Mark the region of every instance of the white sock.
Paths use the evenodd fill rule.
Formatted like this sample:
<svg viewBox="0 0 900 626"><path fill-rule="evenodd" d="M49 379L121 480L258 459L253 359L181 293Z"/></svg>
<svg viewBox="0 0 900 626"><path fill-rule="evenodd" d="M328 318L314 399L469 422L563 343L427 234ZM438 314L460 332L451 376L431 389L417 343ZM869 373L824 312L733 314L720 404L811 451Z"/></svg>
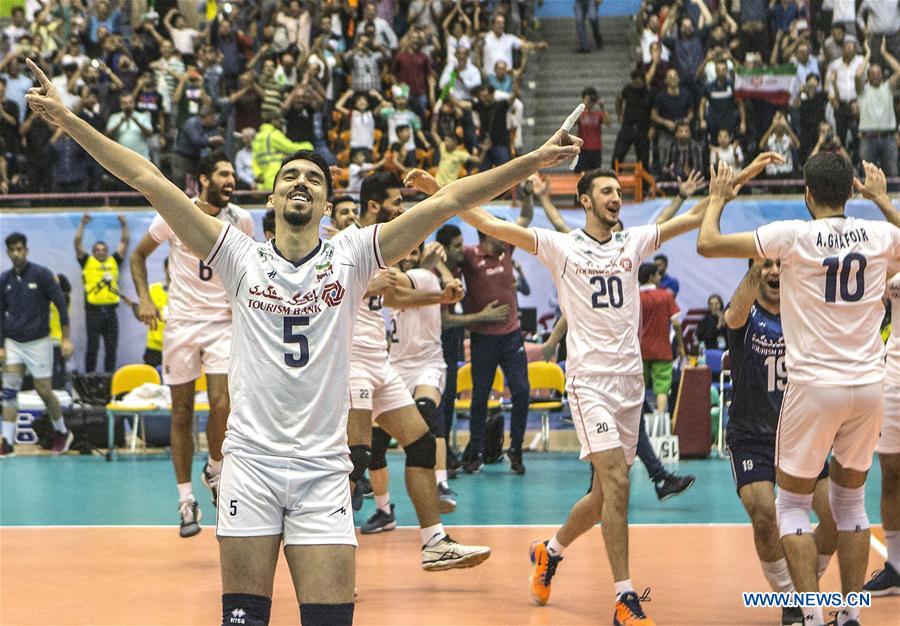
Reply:
<svg viewBox="0 0 900 626"><path fill-rule="evenodd" d="M439 523L432 526L420 529L422 544L427 547L437 544L446 534L442 524Z"/></svg>
<svg viewBox="0 0 900 626"><path fill-rule="evenodd" d="M859 623L860 615L860 607L845 607L840 610L837 619L837 626L842 626L852 619Z"/></svg>
<svg viewBox="0 0 900 626"><path fill-rule="evenodd" d="M630 592L634 592L634 588L630 578L623 581L617 581L614 583L615 587L616 597L617 599L625 593Z"/></svg>
<svg viewBox="0 0 900 626"><path fill-rule="evenodd" d="M547 547L552 557L553 556L561 556L566 546L562 545L558 540L556 534L548 541Z"/></svg>
<svg viewBox="0 0 900 626"><path fill-rule="evenodd" d="M187 482L185 483L180 483L177 485L179 494L179 502L181 503L186 501L195 500L195 499L192 493L192 482Z"/></svg>
<svg viewBox="0 0 900 626"><path fill-rule="evenodd" d="M54 430L63 434L67 433L67 429L65 425L63 417L53 420L51 420Z"/></svg>
<svg viewBox="0 0 900 626"><path fill-rule="evenodd" d="M893 567L896 571L900 572L900 530L885 530L885 542L887 549L887 560Z"/></svg>
<svg viewBox="0 0 900 626"><path fill-rule="evenodd" d="M375 500L377 508L388 514L392 513L391 512L390 503L390 496L388 491L383 495L375 495Z"/></svg>
<svg viewBox="0 0 900 626"><path fill-rule="evenodd" d="M436 483L439 484L444 483L448 480L447 469L440 470L435 470Z"/></svg>
<svg viewBox="0 0 900 626"><path fill-rule="evenodd" d="M831 561L832 555L828 554L818 554L818 565L817 576L819 580L823 577Z"/></svg>
<svg viewBox="0 0 900 626"><path fill-rule="evenodd" d="M13 445L15 444L16 429L16 421L5 421L5 419L2 423L2 433L3 437L7 442L8 444Z"/></svg>
<svg viewBox="0 0 900 626"><path fill-rule="evenodd" d="M763 572L773 591L778 592L792 592L794 589L786 560L784 557L774 562L768 562L760 561Z"/></svg>
<svg viewBox="0 0 900 626"><path fill-rule="evenodd" d="M822 606L815 606L813 607L801 607L804 614L804 626L823 626L825 623Z"/></svg>
<svg viewBox="0 0 900 626"><path fill-rule="evenodd" d="M221 472L223 460L216 460L209 456L207 462L209 470L212 475L219 475Z"/></svg>

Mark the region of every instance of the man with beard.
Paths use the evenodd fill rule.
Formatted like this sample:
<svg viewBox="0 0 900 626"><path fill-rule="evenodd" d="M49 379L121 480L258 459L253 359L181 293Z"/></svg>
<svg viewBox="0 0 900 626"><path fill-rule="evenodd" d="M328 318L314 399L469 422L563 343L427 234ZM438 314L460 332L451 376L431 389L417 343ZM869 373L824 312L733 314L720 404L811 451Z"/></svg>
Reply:
<svg viewBox="0 0 900 626"><path fill-rule="evenodd" d="M352 623L356 544L346 478L353 466L347 454L347 395L339 392L348 386L349 356L357 312L375 272L397 262L443 222L471 207L491 200L539 169L565 163L578 156L581 141L560 130L536 150L505 166L460 179L390 222L352 231L333 242L319 239L319 221L330 209L331 177L327 162L317 153L302 151L286 157L267 202L276 212L276 240L262 244L203 211L146 160L101 135L66 109L56 88L34 63L28 63L41 85L28 94L28 104L45 120L69 134L108 170L146 196L183 243L220 274L233 309L235 342L229 370L230 411L220 492L224 507L217 524L222 576L222 623L230 623L236 614L245 626L263 626L269 623L275 571L282 543L291 572L303 626L330 624L345 626ZM434 438L428 432L407 447L407 455L417 465L434 468ZM458 546L445 535L441 543Z"/></svg>
<svg viewBox="0 0 900 626"><path fill-rule="evenodd" d="M733 388L726 438L738 495L751 520L755 546L762 570L773 591L792 593L794 589L778 533L775 504L775 473L776 432L788 375L785 363L785 346L780 313L780 259L751 259L749 270L735 292L723 316L727 327ZM836 546L836 531L828 500L828 465L826 461L816 483L813 504L820 522L814 534L818 556L818 577L823 576ZM803 624L803 614L799 607L782 607L782 625Z"/></svg>
<svg viewBox="0 0 900 626"><path fill-rule="evenodd" d="M206 429L209 455L202 474L203 483L211 490L213 506L217 505L217 489L222 466L222 446L230 407L227 375L231 341L231 309L221 280L208 265L192 253L161 216L156 215L131 257L131 273L140 302L137 317L153 330L160 322L159 311L152 301L147 278L147 259L161 243L168 241L170 246L170 274L169 303L163 345L163 382L171 387L172 400L171 449L179 497L180 537L192 537L200 532L201 511L192 492L191 474L194 449L193 432L195 385L202 372L206 375L210 409ZM197 165L201 193L194 203L205 213L234 226L249 235L253 235L253 222L249 212L229 203L236 183L234 169L224 152L212 152Z"/></svg>

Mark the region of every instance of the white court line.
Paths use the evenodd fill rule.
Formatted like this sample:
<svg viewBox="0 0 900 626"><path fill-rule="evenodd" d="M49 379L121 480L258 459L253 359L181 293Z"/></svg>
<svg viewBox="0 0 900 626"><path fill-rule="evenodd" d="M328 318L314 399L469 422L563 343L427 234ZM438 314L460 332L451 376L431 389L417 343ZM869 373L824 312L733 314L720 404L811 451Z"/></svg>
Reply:
<svg viewBox="0 0 900 626"><path fill-rule="evenodd" d="M91 529L95 528L112 529L177 528L177 525L169 524L148 525L126 524L92 525L70 524L72 525L0 525L0 530L13 529ZM669 527L699 527L703 528L718 527L735 527L750 526L750 523L636 523L628 526L637 527L664 528ZM444 526L461 529L496 528L539 528L560 526L558 524L547 523L549 524L474 524L462 525L446 524ZM419 529L419 527L410 525L395 527L402 529ZM215 523L201 525L202 528L215 528Z"/></svg>
<svg viewBox="0 0 900 626"><path fill-rule="evenodd" d="M870 545L872 549L880 555L883 559L887 560L887 553L886 546L874 535L870 535Z"/></svg>

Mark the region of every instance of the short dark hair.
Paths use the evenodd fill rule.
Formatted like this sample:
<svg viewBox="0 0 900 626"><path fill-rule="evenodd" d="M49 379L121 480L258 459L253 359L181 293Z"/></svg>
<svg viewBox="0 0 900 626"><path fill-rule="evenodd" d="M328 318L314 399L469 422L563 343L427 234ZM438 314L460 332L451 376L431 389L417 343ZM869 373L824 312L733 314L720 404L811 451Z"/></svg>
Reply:
<svg viewBox="0 0 900 626"><path fill-rule="evenodd" d="M639 265L638 275L639 283L643 285L648 283L653 277L657 275L659 271L657 267L654 263L646 262Z"/></svg>
<svg viewBox="0 0 900 626"><path fill-rule="evenodd" d="M356 200L352 196L345 194L332 198L331 202L334 207L338 204L346 202L352 202L356 205Z"/></svg>
<svg viewBox="0 0 900 626"><path fill-rule="evenodd" d="M577 190L578 196L585 194L589 195L592 184L596 178L605 177L609 177L618 180L616 172L607 168L598 168L587 171L577 183Z"/></svg>
<svg viewBox="0 0 900 626"><path fill-rule="evenodd" d="M305 160L310 162L319 167L322 171L326 181L326 188L327 196L331 196L333 192L333 182L329 165L323 157L315 151L307 150L299 150L285 157L281 163L273 181L273 190L281 171L288 163L294 160Z"/></svg>
<svg viewBox="0 0 900 626"><path fill-rule="evenodd" d="M8 249L12 247L18 243L22 243L23 245L27 247L27 237L23 234L19 232L13 232L5 238L5 244Z"/></svg>
<svg viewBox="0 0 900 626"><path fill-rule="evenodd" d="M368 201L382 202L387 198L389 189L403 189L403 183L394 172L376 172L365 179L362 183L360 190L360 215L363 216L368 209Z"/></svg>
<svg viewBox="0 0 900 626"><path fill-rule="evenodd" d="M587 97L592 98L590 99L595 100L599 97L597 90L593 87L587 87L583 89L581 94L582 98Z"/></svg>
<svg viewBox="0 0 900 626"><path fill-rule="evenodd" d="M227 155L222 150L215 150L200 159L197 168L197 176L206 176L209 180L216 169L216 165L220 162L226 162L230 164L231 162Z"/></svg>
<svg viewBox="0 0 900 626"><path fill-rule="evenodd" d="M264 231L275 232L275 213L274 209L269 208L264 215L262 223L263 229Z"/></svg>
<svg viewBox="0 0 900 626"><path fill-rule="evenodd" d="M451 244L453 240L462 235L460 228L453 224L444 224L436 233L435 237L437 242L446 247L447 247Z"/></svg>
<svg viewBox="0 0 900 626"><path fill-rule="evenodd" d="M843 207L851 195L853 182L853 167L847 158L837 152L821 152L808 159L804 166L803 171L806 187L816 202L828 207Z"/></svg>
<svg viewBox="0 0 900 626"><path fill-rule="evenodd" d="M663 261L666 265L668 268L669 262L669 261L668 257L664 254L658 254L653 258L654 262L659 260Z"/></svg>
<svg viewBox="0 0 900 626"><path fill-rule="evenodd" d="M411 126L408 124L399 124L395 129L395 133L399 133L402 130L408 129L411 130Z"/></svg>

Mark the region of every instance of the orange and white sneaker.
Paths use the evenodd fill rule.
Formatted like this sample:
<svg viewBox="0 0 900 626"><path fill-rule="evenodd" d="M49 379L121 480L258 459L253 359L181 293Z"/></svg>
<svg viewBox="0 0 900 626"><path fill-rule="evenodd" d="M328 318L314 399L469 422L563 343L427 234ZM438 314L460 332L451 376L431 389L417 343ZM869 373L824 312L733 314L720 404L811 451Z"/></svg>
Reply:
<svg viewBox="0 0 900 626"><path fill-rule="evenodd" d="M549 599L551 590L551 581L556 572L559 562L563 560L563 556L552 556L547 547L547 542L533 542L530 548L530 557L532 564L532 570L530 578L530 588L533 599L539 605L546 605Z"/></svg>
<svg viewBox="0 0 900 626"><path fill-rule="evenodd" d="M616 601L613 626L655 626L655 622L644 613L640 605L639 599L636 593L632 591L621 594Z"/></svg>

